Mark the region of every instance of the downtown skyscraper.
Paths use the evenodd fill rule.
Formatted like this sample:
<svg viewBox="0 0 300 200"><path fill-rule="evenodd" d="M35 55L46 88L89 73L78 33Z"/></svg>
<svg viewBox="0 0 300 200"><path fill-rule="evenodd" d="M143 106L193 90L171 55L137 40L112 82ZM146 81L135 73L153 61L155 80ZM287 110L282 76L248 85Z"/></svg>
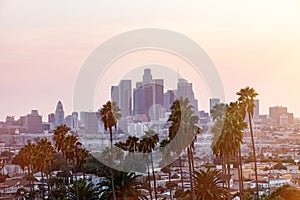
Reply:
<svg viewBox="0 0 300 200"><path fill-rule="evenodd" d="M120 84L117 86L112 86L111 89L111 100L116 102L119 107L121 110L122 117L126 117L131 115L132 109L132 98L131 94L132 94L131 80L121 80Z"/></svg>
<svg viewBox="0 0 300 200"><path fill-rule="evenodd" d="M59 101L56 107L55 114L55 125L58 126L64 124L64 113L63 106L61 102L62 101Z"/></svg>
<svg viewBox="0 0 300 200"><path fill-rule="evenodd" d="M134 89L133 96L133 113L137 120L138 121L148 121L152 119L154 120L158 120L159 118L159 109L163 107L164 101L163 99L164 95L163 96L164 88L164 80L162 79L152 79L151 69L144 69L144 72L142 81L136 83L136 88Z"/></svg>

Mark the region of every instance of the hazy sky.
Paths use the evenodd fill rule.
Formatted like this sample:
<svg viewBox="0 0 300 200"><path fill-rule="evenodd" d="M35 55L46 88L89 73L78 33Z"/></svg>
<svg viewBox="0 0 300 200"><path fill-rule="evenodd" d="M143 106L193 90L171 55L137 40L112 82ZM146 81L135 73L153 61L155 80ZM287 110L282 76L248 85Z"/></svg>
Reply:
<svg viewBox="0 0 300 200"><path fill-rule="evenodd" d="M38 109L46 122L47 114L54 111L58 100L62 101L67 114L72 112L72 98L75 81L83 62L93 50L103 42L112 37L123 32L141 28L158 28L169 29L183 34L194 40L204 49L214 62L221 76L224 85L227 102L237 99L235 93L244 86L254 87L259 94L261 113L267 113L269 106L280 105L287 106L289 111L300 117L300 94L297 88L300 84L300 1L275 0L229 1L177 1L173 0L155 1L138 0L102 1L32 1L0 0L0 121L8 115L20 116L29 113L31 109ZM109 97L108 92L98 91L95 96L105 99ZM208 101L200 98L200 108L208 109ZM197 95L201 95L202 91L196 90ZM99 106L104 102L98 100Z"/></svg>

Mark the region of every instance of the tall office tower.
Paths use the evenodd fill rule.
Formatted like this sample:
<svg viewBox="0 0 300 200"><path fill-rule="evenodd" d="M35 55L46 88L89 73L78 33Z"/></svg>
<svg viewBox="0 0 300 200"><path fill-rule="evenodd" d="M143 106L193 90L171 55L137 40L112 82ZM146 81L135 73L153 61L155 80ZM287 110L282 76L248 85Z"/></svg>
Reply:
<svg viewBox="0 0 300 200"><path fill-rule="evenodd" d="M253 116L254 114L254 118L260 117L259 116L259 99L254 99L254 104L255 106L253 112L254 110Z"/></svg>
<svg viewBox="0 0 300 200"><path fill-rule="evenodd" d="M171 111L171 106L175 100L175 96L174 91L170 90L168 90L165 94L164 92L163 103L164 101L163 105L166 109L167 111Z"/></svg>
<svg viewBox="0 0 300 200"><path fill-rule="evenodd" d="M64 124L64 113L63 106L61 102L62 101L59 101L56 108L55 115L55 125L58 126Z"/></svg>
<svg viewBox="0 0 300 200"><path fill-rule="evenodd" d="M144 68L143 81L144 84L150 84L148 83L152 82L152 80L151 69L147 69L149 68L145 69Z"/></svg>
<svg viewBox="0 0 300 200"><path fill-rule="evenodd" d="M26 115L25 118L24 128L26 128L29 134L30 133L41 133L42 131L42 116L39 115L37 110L33 110L32 109L31 114Z"/></svg>
<svg viewBox="0 0 300 200"><path fill-rule="evenodd" d="M141 82L137 82L136 84L136 88L134 90L133 97L134 103L133 101L134 106L133 113L137 118L137 116L143 120L147 118L147 120L150 120L150 113L148 112L151 112L151 119L155 119L154 120L159 118L159 110L163 105L163 95L164 83L163 79L152 79L151 70L152 69L144 69L143 79Z"/></svg>
<svg viewBox="0 0 300 200"><path fill-rule="evenodd" d="M131 95L132 91L131 84L131 80L121 80L120 84L117 86L112 86L111 89L111 100L116 102L118 106L121 110L122 117L126 117L131 115L132 109L132 99Z"/></svg>
<svg viewBox="0 0 300 200"><path fill-rule="evenodd" d="M54 125L55 121L55 114L54 113L50 113L48 116L48 123L53 123Z"/></svg>
<svg viewBox="0 0 300 200"><path fill-rule="evenodd" d="M220 103L220 99L216 98L211 98L210 101L210 109L209 114L215 105Z"/></svg>
<svg viewBox="0 0 300 200"><path fill-rule="evenodd" d="M72 112L73 126L74 131L78 129L79 125L78 124L78 113L76 112Z"/></svg>
<svg viewBox="0 0 300 200"><path fill-rule="evenodd" d="M72 131L73 127L73 119L72 115L67 115L65 119L65 123Z"/></svg>
<svg viewBox="0 0 300 200"><path fill-rule="evenodd" d="M80 128L84 130L86 134L97 134L98 132L98 119L96 113L97 112L80 112Z"/></svg>
<svg viewBox="0 0 300 200"><path fill-rule="evenodd" d="M190 102L190 104L194 107L195 111L198 111L198 102L195 98L192 86L192 83L188 83L187 80L183 79L179 79L178 81L177 88L177 97L180 98L178 97L188 98Z"/></svg>
<svg viewBox="0 0 300 200"><path fill-rule="evenodd" d="M119 99L120 97L119 92L120 94L119 87L120 86L112 86L111 89L111 101L112 101L116 102L119 107L120 107L120 103L119 105L120 101Z"/></svg>
<svg viewBox="0 0 300 200"><path fill-rule="evenodd" d="M132 91L131 84L131 80L121 80L120 84L119 85L120 92L119 93L119 99L121 112L123 117L126 117L131 115L132 105L132 99L131 95Z"/></svg>

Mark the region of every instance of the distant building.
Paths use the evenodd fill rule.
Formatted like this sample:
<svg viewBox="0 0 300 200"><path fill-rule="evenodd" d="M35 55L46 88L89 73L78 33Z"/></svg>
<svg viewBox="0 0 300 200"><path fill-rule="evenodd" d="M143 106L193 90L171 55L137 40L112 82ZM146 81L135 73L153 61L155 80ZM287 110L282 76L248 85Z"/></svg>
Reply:
<svg viewBox="0 0 300 200"><path fill-rule="evenodd" d="M211 98L210 101L210 108L209 113L211 113L211 111L216 104L220 104L220 99L218 98Z"/></svg>
<svg viewBox="0 0 300 200"><path fill-rule="evenodd" d="M193 106L195 111L198 111L198 102L195 98L194 92L192 87L192 83L188 83L188 81L184 79L180 79L178 80L177 89L177 97L180 98L178 97L188 98L190 102L191 103L189 104Z"/></svg>
<svg viewBox="0 0 300 200"><path fill-rule="evenodd" d="M72 115L67 115L65 119L65 123L71 130L73 127L73 119Z"/></svg>
<svg viewBox="0 0 300 200"><path fill-rule="evenodd" d="M59 101L56 108L55 115L55 125L58 126L64 124L64 113L63 106L61 102L62 101Z"/></svg>
<svg viewBox="0 0 300 200"><path fill-rule="evenodd" d="M258 118L260 114L259 111L259 99L254 99L254 104L255 106L253 112L254 110L253 114L254 118Z"/></svg>
<svg viewBox="0 0 300 200"><path fill-rule="evenodd" d="M55 114L54 113L50 113L48 116L48 123L53 123L54 125L55 121Z"/></svg>
<svg viewBox="0 0 300 200"><path fill-rule="evenodd" d="M80 128L85 131L86 134L97 134L98 132L98 119L96 113L97 112L80 112Z"/></svg>
<svg viewBox="0 0 300 200"><path fill-rule="evenodd" d="M271 122L278 125L283 124L287 124L285 123L292 124L293 122L293 114L287 112L287 107L277 106L273 107L270 107L269 110L269 116L271 120Z"/></svg>
<svg viewBox="0 0 300 200"><path fill-rule="evenodd" d="M121 80L120 84L117 86L112 86L111 89L111 100L117 103L118 106L121 110L122 117L126 117L131 115L132 109L132 96L131 98L132 91L131 84L131 80Z"/></svg>
<svg viewBox="0 0 300 200"><path fill-rule="evenodd" d="M154 120L158 120L159 118L159 111L164 105L164 93L163 95L164 87L164 80L162 79L152 79L151 70L152 69L144 69L143 79L141 82L137 82L133 94L133 116L134 114L136 120L139 121L145 121Z"/></svg>
<svg viewBox="0 0 300 200"><path fill-rule="evenodd" d="M164 92L163 99L163 106L167 109L165 110L169 111L171 110L170 108L173 103L174 102L176 98L175 94L173 90L168 90L165 94Z"/></svg>
<svg viewBox="0 0 300 200"><path fill-rule="evenodd" d="M37 110L33 110L30 112L32 113L25 116L25 121L24 126L27 130L28 133L41 133L42 131L42 116L39 115Z"/></svg>

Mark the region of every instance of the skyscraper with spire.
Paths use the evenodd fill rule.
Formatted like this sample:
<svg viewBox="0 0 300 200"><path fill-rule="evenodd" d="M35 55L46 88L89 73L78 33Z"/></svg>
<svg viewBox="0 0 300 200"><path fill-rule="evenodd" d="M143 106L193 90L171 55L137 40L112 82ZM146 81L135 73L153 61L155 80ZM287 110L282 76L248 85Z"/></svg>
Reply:
<svg viewBox="0 0 300 200"><path fill-rule="evenodd" d="M62 101L59 101L56 107L55 116L55 125L58 126L64 124L64 113L63 106L61 102Z"/></svg>

